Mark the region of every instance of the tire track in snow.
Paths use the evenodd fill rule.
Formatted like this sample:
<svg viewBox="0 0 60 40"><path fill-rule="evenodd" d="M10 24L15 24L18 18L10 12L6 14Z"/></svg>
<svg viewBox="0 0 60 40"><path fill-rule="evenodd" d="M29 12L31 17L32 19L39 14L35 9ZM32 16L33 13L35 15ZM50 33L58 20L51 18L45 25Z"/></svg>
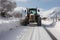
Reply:
<svg viewBox="0 0 60 40"><path fill-rule="evenodd" d="M49 35L52 39L53 40L57 40L57 38L45 27L44 28Z"/></svg>
<svg viewBox="0 0 60 40"><path fill-rule="evenodd" d="M38 28L38 34L39 40L40 40L40 35L39 26Z"/></svg>
<svg viewBox="0 0 60 40"><path fill-rule="evenodd" d="M24 31L23 30L19 36L18 35L16 40L20 40L26 33L29 28L28 27L25 29L23 29Z"/></svg>
<svg viewBox="0 0 60 40"><path fill-rule="evenodd" d="M20 40L30 40L30 39L32 32L33 28L29 27L30 28L26 31L25 35L24 33Z"/></svg>
<svg viewBox="0 0 60 40"><path fill-rule="evenodd" d="M30 39L31 40L32 40L33 35L34 31L34 26L32 32Z"/></svg>
<svg viewBox="0 0 60 40"><path fill-rule="evenodd" d="M32 32L30 40L40 40L40 34L39 27L34 27L33 31Z"/></svg>

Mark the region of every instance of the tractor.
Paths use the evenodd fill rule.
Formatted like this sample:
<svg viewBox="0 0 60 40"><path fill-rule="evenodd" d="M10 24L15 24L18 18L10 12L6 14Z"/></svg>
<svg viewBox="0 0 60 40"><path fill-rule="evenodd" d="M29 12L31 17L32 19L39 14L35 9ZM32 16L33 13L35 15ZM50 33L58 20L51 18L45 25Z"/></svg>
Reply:
<svg viewBox="0 0 60 40"><path fill-rule="evenodd" d="M39 14L37 13L41 11L36 8L26 8L28 9L24 11L28 14L27 15L24 20L21 21L21 25L27 26L29 23L33 23L36 22L37 24L37 26L41 26L41 18Z"/></svg>

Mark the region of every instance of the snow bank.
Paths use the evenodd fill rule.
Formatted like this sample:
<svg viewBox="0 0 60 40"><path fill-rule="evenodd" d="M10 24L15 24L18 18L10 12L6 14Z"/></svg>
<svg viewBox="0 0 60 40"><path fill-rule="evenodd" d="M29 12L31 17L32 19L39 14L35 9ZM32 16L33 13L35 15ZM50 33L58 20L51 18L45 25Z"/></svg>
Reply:
<svg viewBox="0 0 60 40"><path fill-rule="evenodd" d="M60 40L60 21L56 22L56 25L55 26L51 28L46 28L58 39L56 40Z"/></svg>
<svg viewBox="0 0 60 40"><path fill-rule="evenodd" d="M42 20L42 24L48 25L52 24L53 21L51 20Z"/></svg>
<svg viewBox="0 0 60 40"><path fill-rule="evenodd" d="M20 19L16 18L14 19L2 20L0 18L0 34L3 32L10 30L12 27L12 29L17 27L20 26L19 21L19 20Z"/></svg>

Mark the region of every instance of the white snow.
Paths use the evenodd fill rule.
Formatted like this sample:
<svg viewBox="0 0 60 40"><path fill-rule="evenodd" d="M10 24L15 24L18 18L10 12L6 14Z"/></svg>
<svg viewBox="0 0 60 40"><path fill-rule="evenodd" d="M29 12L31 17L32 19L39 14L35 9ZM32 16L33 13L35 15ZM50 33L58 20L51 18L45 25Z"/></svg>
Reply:
<svg viewBox="0 0 60 40"><path fill-rule="evenodd" d="M59 40L60 40L60 21L54 22L51 20L42 20L42 25L46 25L45 26L55 37ZM51 23L52 25L53 26L50 25ZM47 25L48 25L48 26L47 27Z"/></svg>
<svg viewBox="0 0 60 40"><path fill-rule="evenodd" d="M39 14L43 16L41 17L47 17L47 18L51 17L55 17L57 13L58 17L60 17L60 7L55 7L53 8L52 8L48 10L40 10Z"/></svg>
<svg viewBox="0 0 60 40"><path fill-rule="evenodd" d="M0 19L0 34L5 31L7 31L11 29L12 28L16 28L16 26L20 26L19 22L19 18L10 18L6 19L2 18L4 19Z"/></svg>
<svg viewBox="0 0 60 40"><path fill-rule="evenodd" d="M59 40L60 40L60 21L59 21L55 23L57 24L56 25L52 27L47 27L48 30Z"/></svg>
<svg viewBox="0 0 60 40"><path fill-rule="evenodd" d="M49 25L53 23L53 21L51 20L42 20L42 24L47 25Z"/></svg>
<svg viewBox="0 0 60 40"><path fill-rule="evenodd" d="M28 27L21 26L23 27L19 27L10 31L8 31L0 35L0 40L52 40L48 34L44 29L43 27L36 27L38 26L34 27L32 27L26 26ZM47 39L47 37L48 37L48 38Z"/></svg>
<svg viewBox="0 0 60 40"><path fill-rule="evenodd" d="M14 19L9 18L7 21L7 19L3 20L1 20L0 25L0 32L2 32L0 36L0 40L30 40L28 39L35 40L52 40L48 34L44 29L45 28L36 26L32 28L33 27L27 26L19 26L19 19L18 18L14 18ZM58 21L55 26L51 27L45 27L59 40L60 40L60 30L59 32L60 28L60 24L59 26L60 22ZM46 25L49 25L53 22L50 20L44 20L46 21L42 20L42 23ZM14 29L9 31L10 28L12 28ZM18 26L17 28L15 27ZM3 21L3 22L2 23L2 21ZM7 30L8 30L8 31L7 32ZM32 32L33 32L33 33L32 34ZM31 39L31 37L32 37L32 38ZM48 38L47 39L47 37L48 37Z"/></svg>
<svg viewBox="0 0 60 40"><path fill-rule="evenodd" d="M40 32L40 40L52 40L48 33L45 31L43 27L41 27L39 28Z"/></svg>
<svg viewBox="0 0 60 40"><path fill-rule="evenodd" d="M50 36L48 34L44 29L43 27L34 26L33 27L29 26L20 26L20 18L0 18L0 40L29 40L31 38L31 40L51 40ZM44 25L48 27L46 27L58 40L60 40L60 21L56 22L57 23L53 22L55 23L52 22L54 21L52 20L48 19L50 20L42 20L42 26ZM59 10L60 6L59 8L54 8L47 10L45 10L41 9L41 12L38 13L42 13L40 14L44 17L50 17L55 16L56 11L58 11L58 15L59 13L60 8ZM23 7L18 7L14 9L14 13L15 11L20 12L21 11L22 12L24 8L25 11L25 8ZM51 25L52 23L55 24L54 23L57 25L54 25L51 27L50 23ZM14 30L9 30L12 28ZM24 18L25 17L21 18L24 19ZM32 33L32 31L33 32L33 36ZM31 34L32 35L32 39L31 36ZM49 26L47 26L47 25L48 25Z"/></svg>
<svg viewBox="0 0 60 40"><path fill-rule="evenodd" d="M18 28L5 32L0 35L0 40L20 40L21 37L24 36L25 32L26 34L26 30L27 32L29 28L27 27L16 27Z"/></svg>

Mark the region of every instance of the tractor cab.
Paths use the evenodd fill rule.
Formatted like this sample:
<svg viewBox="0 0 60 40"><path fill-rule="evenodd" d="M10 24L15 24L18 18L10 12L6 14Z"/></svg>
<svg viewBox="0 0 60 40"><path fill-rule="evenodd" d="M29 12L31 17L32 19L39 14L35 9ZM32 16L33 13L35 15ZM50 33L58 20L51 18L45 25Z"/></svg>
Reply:
<svg viewBox="0 0 60 40"><path fill-rule="evenodd" d="M37 13L37 9L29 9L27 13L32 14L36 14Z"/></svg>
<svg viewBox="0 0 60 40"><path fill-rule="evenodd" d="M33 9L29 9L27 10L27 14L29 21L30 22L35 22L35 16L37 13L37 9L35 9L31 8Z"/></svg>

